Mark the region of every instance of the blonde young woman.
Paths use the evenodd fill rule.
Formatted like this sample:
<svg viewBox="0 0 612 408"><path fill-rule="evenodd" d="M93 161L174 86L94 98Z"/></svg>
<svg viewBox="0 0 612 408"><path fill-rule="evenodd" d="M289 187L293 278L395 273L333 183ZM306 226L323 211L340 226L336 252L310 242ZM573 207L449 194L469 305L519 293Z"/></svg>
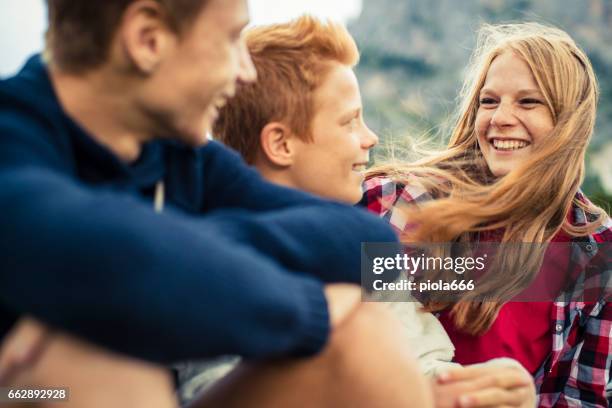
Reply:
<svg viewBox="0 0 612 408"><path fill-rule="evenodd" d="M370 210L384 217L402 233L405 243L485 240L506 243L542 243L559 242L592 244L568 246L561 258L568 262L579 257L600 269L588 268L589 275L582 270L579 278L598 280L599 289L597 299L525 303L496 301L484 302L430 303L425 305L427 310L439 312L439 318L456 347L455 361L466 365L497 357L512 357L521 362L535 377L540 407L608 407L612 397L610 374L612 347L612 309L610 305L610 243L612 239L612 224L606 212L592 203L579 191L585 170L585 153L594 129L598 92L596 78L587 56L566 33L558 29L533 23L483 26L462 93L463 101L447 149L410 164L386 164L370 170L363 201ZM500 293L507 293L516 282L533 280L540 268L539 264L496 282ZM474 376L474 369L451 372L445 379L446 384L458 384ZM494 397L485 393L475 397L473 404L482 404ZM552 267L544 262L542 270Z"/></svg>

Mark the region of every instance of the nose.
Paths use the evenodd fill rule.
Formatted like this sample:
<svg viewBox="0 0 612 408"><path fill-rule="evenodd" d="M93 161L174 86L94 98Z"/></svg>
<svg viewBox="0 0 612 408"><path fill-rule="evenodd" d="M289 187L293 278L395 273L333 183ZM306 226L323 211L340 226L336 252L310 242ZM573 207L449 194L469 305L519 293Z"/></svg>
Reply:
<svg viewBox="0 0 612 408"><path fill-rule="evenodd" d="M255 82L257 78L257 72L245 42L246 41L242 40L240 47L238 82L245 84Z"/></svg>
<svg viewBox="0 0 612 408"><path fill-rule="evenodd" d="M366 126L364 126L364 131L362 132L361 139L361 147L366 150L368 150L375 146L377 143L378 145L379 140L378 136L370 129Z"/></svg>
<svg viewBox="0 0 612 408"><path fill-rule="evenodd" d="M510 126L517 124L517 119L513 111L513 109L510 103L501 102L496 109L492 116L490 121L491 125L498 128Z"/></svg>

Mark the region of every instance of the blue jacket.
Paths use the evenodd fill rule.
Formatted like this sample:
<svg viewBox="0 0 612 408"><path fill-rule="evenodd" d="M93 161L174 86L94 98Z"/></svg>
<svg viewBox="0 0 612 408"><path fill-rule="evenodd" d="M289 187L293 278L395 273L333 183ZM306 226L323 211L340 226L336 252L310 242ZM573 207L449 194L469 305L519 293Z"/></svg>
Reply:
<svg viewBox="0 0 612 408"><path fill-rule="evenodd" d="M137 162L127 165L92 138L61 109L40 56L34 56L18 75L0 83L0 339L19 315L33 315L48 324L114 350L158 362L211 357L224 354L237 354L250 358L314 353L322 348L329 333L329 321L322 282L360 282L360 242L365 241L395 241L395 235L385 223L359 209L328 202L300 192L266 183L233 152L213 141L198 150L164 139L146 144ZM152 199L154 185L162 179L165 185L166 209L160 214L153 212Z"/></svg>

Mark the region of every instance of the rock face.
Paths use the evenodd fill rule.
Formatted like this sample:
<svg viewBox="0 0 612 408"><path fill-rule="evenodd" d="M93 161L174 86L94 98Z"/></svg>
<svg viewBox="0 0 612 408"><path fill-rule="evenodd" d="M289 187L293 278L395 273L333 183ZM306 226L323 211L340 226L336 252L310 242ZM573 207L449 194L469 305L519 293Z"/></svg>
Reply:
<svg viewBox="0 0 612 408"><path fill-rule="evenodd" d="M596 134L592 146L594 152L612 141L612 0L461 0L377 0L363 2L363 10L359 18L349 24L349 29L356 39L362 53L362 59L357 71L361 83L367 121L383 139L407 134L418 135L433 131L443 140L448 135L443 124L448 124L450 115L456 107L456 98L468 59L475 42L475 32L482 22L491 23L517 21L534 21L555 25L567 31L587 52L592 60L600 82L601 97Z"/></svg>

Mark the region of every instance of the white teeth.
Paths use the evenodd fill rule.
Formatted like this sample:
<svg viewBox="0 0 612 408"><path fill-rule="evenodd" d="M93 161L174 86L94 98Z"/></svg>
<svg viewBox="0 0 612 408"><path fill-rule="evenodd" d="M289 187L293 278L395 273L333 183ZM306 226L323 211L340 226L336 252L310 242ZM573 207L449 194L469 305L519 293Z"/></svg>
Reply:
<svg viewBox="0 0 612 408"><path fill-rule="evenodd" d="M358 171L360 172L365 171L366 165L362 164L358 165L353 165L353 169L354 171Z"/></svg>
<svg viewBox="0 0 612 408"><path fill-rule="evenodd" d="M496 149L503 150L517 150L525 147L529 145L528 143L524 141L514 140L505 140L493 139L493 145Z"/></svg>

